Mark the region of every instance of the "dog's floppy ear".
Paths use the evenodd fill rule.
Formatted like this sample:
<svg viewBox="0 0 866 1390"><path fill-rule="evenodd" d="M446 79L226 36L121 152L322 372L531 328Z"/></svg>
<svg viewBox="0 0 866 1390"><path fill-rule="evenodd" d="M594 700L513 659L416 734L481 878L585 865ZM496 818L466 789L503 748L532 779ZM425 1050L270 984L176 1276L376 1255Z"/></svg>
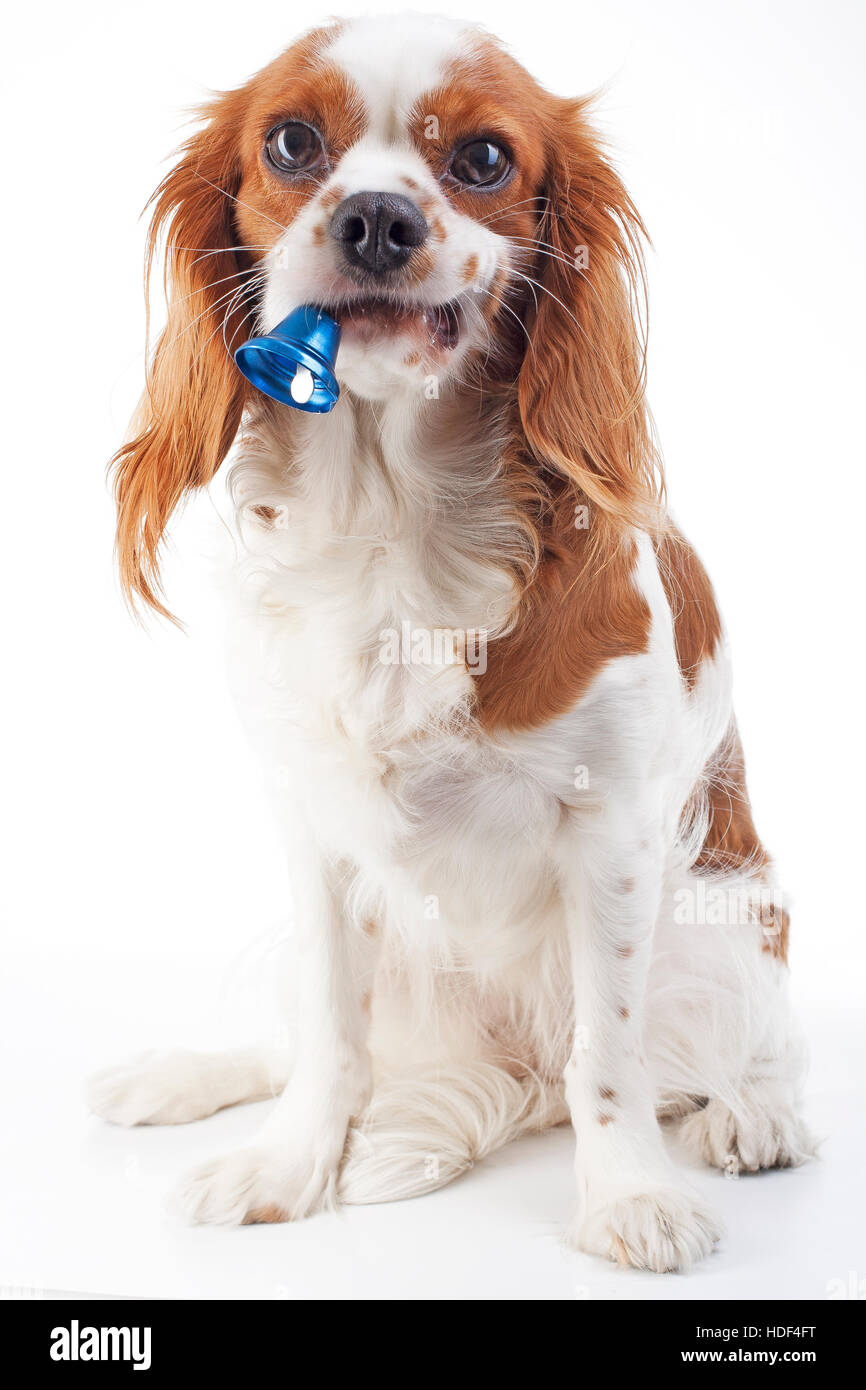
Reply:
<svg viewBox="0 0 866 1390"><path fill-rule="evenodd" d="M587 123L585 101L555 100L548 126L544 212L540 223L534 311L517 390L523 431L537 459L569 478L604 518L639 525L656 524L661 482L644 397L644 351L638 307L643 297L642 224L630 198Z"/></svg>
<svg viewBox="0 0 866 1390"><path fill-rule="evenodd" d="M237 248L233 201L240 179L236 150L237 123L232 119L232 94L217 98L206 111L207 126L184 144L180 159L155 192L147 245L147 281L161 238L165 235L165 282L169 318L148 367L146 388L132 425L132 437L113 459L117 508L117 552L122 588L131 604L140 599L170 618L160 598L159 547L169 519L184 494L211 481L232 444L241 421L245 397L244 380L228 352L249 308L245 298L243 253Z"/></svg>

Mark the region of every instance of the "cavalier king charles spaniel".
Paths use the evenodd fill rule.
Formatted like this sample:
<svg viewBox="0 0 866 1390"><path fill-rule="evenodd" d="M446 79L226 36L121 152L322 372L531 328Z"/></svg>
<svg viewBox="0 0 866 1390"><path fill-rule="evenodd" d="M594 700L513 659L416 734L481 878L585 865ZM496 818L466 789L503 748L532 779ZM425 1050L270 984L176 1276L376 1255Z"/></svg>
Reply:
<svg viewBox="0 0 866 1390"><path fill-rule="evenodd" d="M92 1080L91 1108L116 1124L184 1123L244 1101L275 1097L264 1125L246 1145L191 1172L178 1193L183 1214L196 1223L296 1221L334 1203L379 1202L431 1192L513 1137L570 1121L575 1131L576 1247L643 1270L681 1270L713 1250L721 1226L671 1160L661 1126L676 1126L690 1153L730 1174L801 1163L814 1145L797 1111L805 1054L787 999L788 918L749 806L723 626L705 569L669 518L644 395L642 221L589 123L587 100L552 97L488 34L450 19L404 15L338 22L308 33L244 86L216 97L154 197L150 256L165 242L168 322L154 350L140 413L115 462L120 574L129 599L168 613L159 577L160 545L173 512L191 490L208 486L227 457L238 539L230 606L241 712L266 766L288 860L293 904L286 1024L292 1047L225 1054L155 1053ZM232 349L302 305L319 305L341 325L338 403L327 415L298 411L258 393L235 366Z"/></svg>

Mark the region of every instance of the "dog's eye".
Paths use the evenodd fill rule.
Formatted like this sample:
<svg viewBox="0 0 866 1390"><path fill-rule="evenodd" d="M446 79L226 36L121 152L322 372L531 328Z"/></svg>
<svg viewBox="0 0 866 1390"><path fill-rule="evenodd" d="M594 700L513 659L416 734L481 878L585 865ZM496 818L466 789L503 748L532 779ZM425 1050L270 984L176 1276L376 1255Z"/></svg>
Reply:
<svg viewBox="0 0 866 1390"><path fill-rule="evenodd" d="M301 122L287 122L271 131L266 140L265 149L268 161L277 170L284 173L308 172L315 168L324 158L324 149L321 137L314 128Z"/></svg>
<svg viewBox="0 0 866 1390"><path fill-rule="evenodd" d="M490 187L502 181L511 168L510 161L504 150L493 142L483 139L476 139L465 143L456 150L451 160L450 171L455 178L466 185Z"/></svg>

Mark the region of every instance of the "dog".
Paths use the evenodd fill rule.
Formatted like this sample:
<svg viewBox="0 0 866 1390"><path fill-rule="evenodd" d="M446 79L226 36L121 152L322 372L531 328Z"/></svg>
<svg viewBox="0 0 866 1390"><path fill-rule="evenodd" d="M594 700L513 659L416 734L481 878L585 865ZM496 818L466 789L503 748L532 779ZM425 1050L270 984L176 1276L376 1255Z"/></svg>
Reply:
<svg viewBox="0 0 866 1390"><path fill-rule="evenodd" d="M240 1102L278 1096L254 1139L187 1176L178 1193L182 1214L195 1223L295 1221L332 1204L393 1200L434 1190L513 1137L570 1121L576 1137L576 1247L643 1270L682 1271L714 1248L721 1226L669 1157L660 1125L675 1125L692 1154L729 1173L800 1164L815 1148L798 1110L806 1053L787 999L788 914L751 816L722 623L706 571L669 516L644 391L642 221L591 126L589 101L551 96L487 33L450 19L403 15L336 22L307 34L244 86L216 97L154 197L150 255L165 241L169 309L132 435L115 458L120 576L128 598L170 616L159 575L160 541L184 496L211 483L227 456L238 541L230 601L242 712L269 774L290 872L294 916L287 971L292 1048L224 1055L154 1054L93 1078L90 1107L116 1124L186 1123ZM262 396L236 369L232 349L310 303L340 323L339 400L330 414L305 413Z"/></svg>

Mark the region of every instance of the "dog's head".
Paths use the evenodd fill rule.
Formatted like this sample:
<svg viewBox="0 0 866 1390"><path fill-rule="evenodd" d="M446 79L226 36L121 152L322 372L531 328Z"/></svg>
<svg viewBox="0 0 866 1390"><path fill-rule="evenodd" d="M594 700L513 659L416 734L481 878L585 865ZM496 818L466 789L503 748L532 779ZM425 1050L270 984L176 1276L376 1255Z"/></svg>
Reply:
<svg viewBox="0 0 866 1390"><path fill-rule="evenodd" d="M512 392L521 440L540 467L565 477L603 512L633 521L647 497L651 462L643 403L643 357L633 310L633 294L640 282L639 219L586 121L586 102L550 96L489 37L456 21L415 15L340 23L308 34L243 87L218 97L155 196L151 253L165 232L169 318L154 354L137 432L118 455L119 555L125 589L159 608L157 552L167 521L186 490L209 482L230 448L252 390L232 362L231 350L255 330L267 331L300 304L319 304L340 320L343 331L337 370L345 391L372 401L423 390L432 376L442 391L474 379Z"/></svg>

